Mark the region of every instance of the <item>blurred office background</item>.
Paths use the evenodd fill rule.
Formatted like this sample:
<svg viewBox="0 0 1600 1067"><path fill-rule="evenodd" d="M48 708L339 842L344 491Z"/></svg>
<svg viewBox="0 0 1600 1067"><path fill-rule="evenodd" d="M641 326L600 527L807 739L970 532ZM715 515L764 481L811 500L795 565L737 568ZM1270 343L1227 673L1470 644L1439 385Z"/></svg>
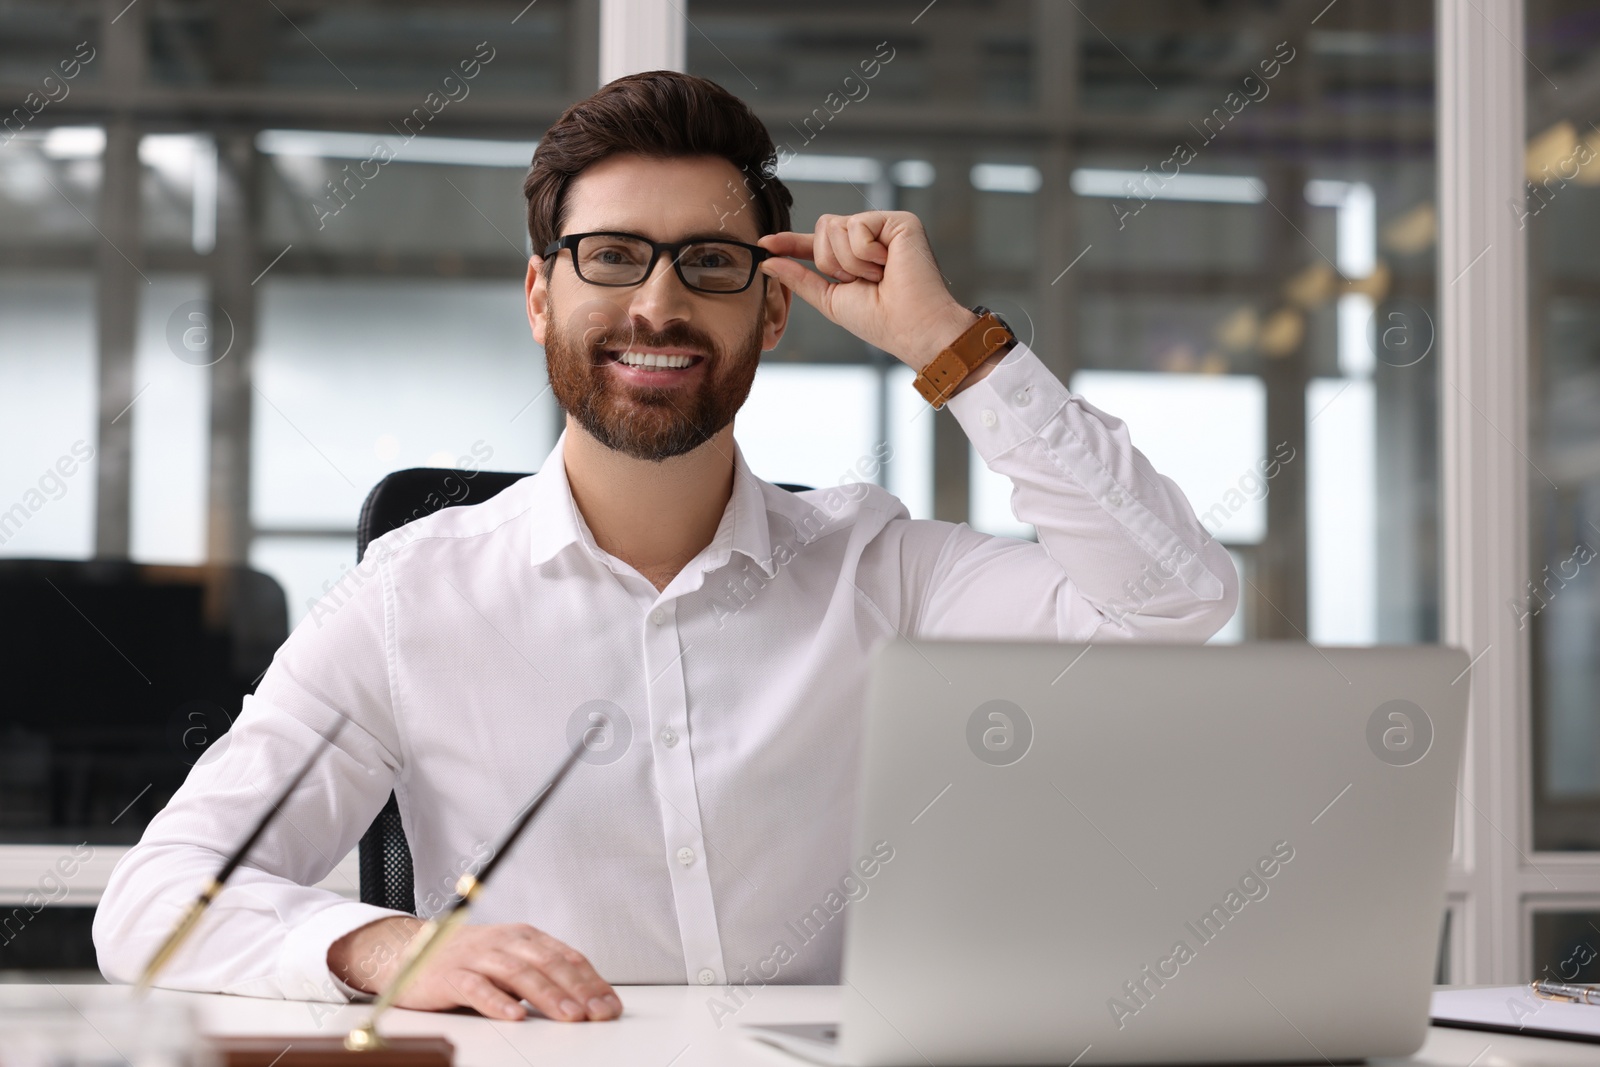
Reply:
<svg viewBox="0 0 1600 1067"><path fill-rule="evenodd" d="M533 471L561 427L521 302L526 243L520 183L541 131L598 84L602 38L599 0L344 3L333 0L0 0L0 284L0 509L24 507L0 535L0 556L126 559L153 565L248 565L282 586L290 627L355 559L354 524L364 495L386 472L419 465ZM881 3L684 0L684 66L745 98L784 147L798 230L821 214L904 208L922 217L956 296L997 309L1074 390L1129 424L1135 444L1178 483L1244 576L1239 611L1217 641L1288 639L1355 645L1440 640L1440 426L1436 14L1431 3L1324 0L885 0ZM1533 637L1532 839L1540 851L1600 849L1600 585L1586 559L1600 549L1600 162L1600 15L1578 0L1526 0L1528 197L1517 212L1529 239L1531 554L1528 600L1507 606ZM769 480L834 485L886 440L894 455L878 476L916 515L1031 538L950 414L926 411L905 369L795 301L793 328L764 363L736 434L755 470ZM106 862L137 835L173 785L74 807L44 803L51 739L0 715L0 895L21 900L54 845L88 839ZM93 876L0 947L0 967L85 968ZM1600 945L1600 897L1529 904L1522 970L1560 963L1585 937ZM139 699L164 723L195 696L178 686ZM1453 959L1447 921L1440 976L1462 973Z"/></svg>

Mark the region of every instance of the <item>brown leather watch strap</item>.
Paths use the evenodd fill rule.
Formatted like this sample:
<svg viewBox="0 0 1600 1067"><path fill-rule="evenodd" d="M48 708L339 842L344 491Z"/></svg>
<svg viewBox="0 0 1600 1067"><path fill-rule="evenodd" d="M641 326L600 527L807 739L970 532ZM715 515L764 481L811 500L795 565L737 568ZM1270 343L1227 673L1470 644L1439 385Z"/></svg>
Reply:
<svg viewBox="0 0 1600 1067"><path fill-rule="evenodd" d="M921 395L936 409L942 408L963 380L994 353L1012 344L1015 337L1001 319L992 312L985 312L981 317L923 368L913 383Z"/></svg>

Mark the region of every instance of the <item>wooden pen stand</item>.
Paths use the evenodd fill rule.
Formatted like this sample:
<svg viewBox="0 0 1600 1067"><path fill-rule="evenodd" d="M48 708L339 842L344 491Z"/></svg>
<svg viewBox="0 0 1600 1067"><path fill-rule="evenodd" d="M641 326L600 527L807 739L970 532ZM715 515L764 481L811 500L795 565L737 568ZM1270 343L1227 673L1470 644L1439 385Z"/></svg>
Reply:
<svg viewBox="0 0 1600 1067"><path fill-rule="evenodd" d="M444 1036L385 1036L383 1047L369 1051L351 1051L344 1046L342 1037L308 1036L229 1035L207 1037L216 1050L222 1067L452 1067L454 1045Z"/></svg>

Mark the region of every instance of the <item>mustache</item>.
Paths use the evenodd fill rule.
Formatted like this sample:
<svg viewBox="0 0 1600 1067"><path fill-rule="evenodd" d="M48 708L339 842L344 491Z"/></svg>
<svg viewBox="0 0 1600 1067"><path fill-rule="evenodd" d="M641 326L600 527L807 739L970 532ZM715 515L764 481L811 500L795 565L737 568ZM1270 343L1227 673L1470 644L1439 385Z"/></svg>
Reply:
<svg viewBox="0 0 1600 1067"><path fill-rule="evenodd" d="M603 353L670 347L688 348L709 356L719 356L720 349L709 336L684 323L678 323L658 332L640 321L626 316L613 304L597 301L578 307L568 319L568 334L579 338L582 351L586 351L591 363L603 363Z"/></svg>

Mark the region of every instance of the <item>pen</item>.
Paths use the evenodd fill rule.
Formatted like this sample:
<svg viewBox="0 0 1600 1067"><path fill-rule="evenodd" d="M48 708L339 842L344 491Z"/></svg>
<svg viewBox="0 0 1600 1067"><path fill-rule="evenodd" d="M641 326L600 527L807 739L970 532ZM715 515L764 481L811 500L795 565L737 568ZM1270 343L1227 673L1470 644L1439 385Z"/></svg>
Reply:
<svg viewBox="0 0 1600 1067"><path fill-rule="evenodd" d="M349 1032L345 1039L345 1048L354 1051L369 1051L383 1047L383 1042L376 1032L376 1023L418 975L424 965L446 941L450 933L465 920L468 909L495 868L514 844L542 805L587 749L580 741L552 778L527 805L479 873L464 872L456 884L456 895L439 916L427 921L413 936L405 951L405 956L398 972L376 1001L366 1021Z"/></svg>
<svg viewBox="0 0 1600 1067"><path fill-rule="evenodd" d="M1540 980L1536 980L1531 983L1533 993L1538 997L1554 1001L1589 1004L1600 1004L1600 986L1573 984Z"/></svg>
<svg viewBox="0 0 1600 1067"><path fill-rule="evenodd" d="M146 965L135 987L135 996L142 996L147 993L154 979L186 940L229 878L246 857L258 839L305 777L321 753L323 748L318 747L306 760L269 809L262 815L249 835L227 860L188 908ZM339 734L348 720L341 716L332 734L323 740L330 744Z"/></svg>

